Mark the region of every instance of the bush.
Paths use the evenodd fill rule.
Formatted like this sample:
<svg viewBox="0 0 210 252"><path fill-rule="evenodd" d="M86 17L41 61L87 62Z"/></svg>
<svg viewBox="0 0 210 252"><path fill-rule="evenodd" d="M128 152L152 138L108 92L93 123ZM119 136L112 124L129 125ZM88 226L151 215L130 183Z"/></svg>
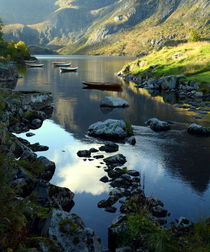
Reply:
<svg viewBox="0 0 210 252"><path fill-rule="evenodd" d="M189 40L188 38L189 42L197 42L201 40L201 37L200 32L199 32L196 30L191 30L189 36Z"/></svg>

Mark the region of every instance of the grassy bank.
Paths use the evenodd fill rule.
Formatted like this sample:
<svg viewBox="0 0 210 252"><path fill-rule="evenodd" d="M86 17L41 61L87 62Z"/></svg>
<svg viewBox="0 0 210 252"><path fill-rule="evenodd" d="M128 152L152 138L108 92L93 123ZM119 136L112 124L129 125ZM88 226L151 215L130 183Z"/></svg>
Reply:
<svg viewBox="0 0 210 252"><path fill-rule="evenodd" d="M207 83L210 82L210 42L190 42L192 43L187 43L174 47L165 47L159 51L152 52L152 53L142 58L138 59L131 63L125 66L122 71L125 74L132 74L137 75L139 74L150 73L155 76L159 77L165 75L171 75L184 74L187 80L195 80L202 83L203 82ZM155 66L156 67L150 67Z"/></svg>

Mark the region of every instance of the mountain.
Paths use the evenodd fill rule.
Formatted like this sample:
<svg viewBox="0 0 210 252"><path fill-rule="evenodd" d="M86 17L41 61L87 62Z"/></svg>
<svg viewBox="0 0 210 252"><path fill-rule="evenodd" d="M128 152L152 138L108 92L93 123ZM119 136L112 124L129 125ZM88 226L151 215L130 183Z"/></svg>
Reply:
<svg viewBox="0 0 210 252"><path fill-rule="evenodd" d="M42 0L19 0L18 3L13 0L8 0L3 5L4 0L0 0L0 15L5 23L4 31L6 40L23 40L28 44L55 50L61 53L94 54L121 55L142 55L155 48L160 48L165 45L171 45L183 42L188 38L190 30L199 30L203 39L210 39L210 0L102 0L45 0L44 5ZM11 4L14 8L8 8Z"/></svg>

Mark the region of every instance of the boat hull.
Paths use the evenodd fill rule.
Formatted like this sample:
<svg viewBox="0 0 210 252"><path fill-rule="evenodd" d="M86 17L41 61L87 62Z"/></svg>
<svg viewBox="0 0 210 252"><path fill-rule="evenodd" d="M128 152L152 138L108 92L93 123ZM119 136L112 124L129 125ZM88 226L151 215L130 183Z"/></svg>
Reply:
<svg viewBox="0 0 210 252"><path fill-rule="evenodd" d="M74 72L78 70L78 67L66 67L62 68L61 66L60 70L61 74L63 72Z"/></svg>
<svg viewBox="0 0 210 252"><path fill-rule="evenodd" d="M87 82L83 81L82 83L88 87L96 88L100 89L111 88L121 88L122 84L118 83L110 83L94 82Z"/></svg>
<svg viewBox="0 0 210 252"><path fill-rule="evenodd" d="M44 64L26 64L27 67L34 68L39 68L44 66Z"/></svg>

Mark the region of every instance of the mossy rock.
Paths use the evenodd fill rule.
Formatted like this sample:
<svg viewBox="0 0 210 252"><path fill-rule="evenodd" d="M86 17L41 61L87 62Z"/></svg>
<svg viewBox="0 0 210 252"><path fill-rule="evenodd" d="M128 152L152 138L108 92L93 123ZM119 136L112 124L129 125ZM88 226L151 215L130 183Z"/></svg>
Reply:
<svg viewBox="0 0 210 252"><path fill-rule="evenodd" d="M59 226L60 231L64 233L73 233L77 232L77 231L80 226L80 225L76 223L71 220L67 219L60 221Z"/></svg>
<svg viewBox="0 0 210 252"><path fill-rule="evenodd" d="M27 241L25 243L27 247L31 248L35 248L42 252L42 251L55 252L60 252L61 250L59 246L56 242L49 238L43 237L34 237L27 239Z"/></svg>
<svg viewBox="0 0 210 252"><path fill-rule="evenodd" d="M28 119L26 120L30 120L35 117L36 113L35 111L27 111L23 113L23 118Z"/></svg>

